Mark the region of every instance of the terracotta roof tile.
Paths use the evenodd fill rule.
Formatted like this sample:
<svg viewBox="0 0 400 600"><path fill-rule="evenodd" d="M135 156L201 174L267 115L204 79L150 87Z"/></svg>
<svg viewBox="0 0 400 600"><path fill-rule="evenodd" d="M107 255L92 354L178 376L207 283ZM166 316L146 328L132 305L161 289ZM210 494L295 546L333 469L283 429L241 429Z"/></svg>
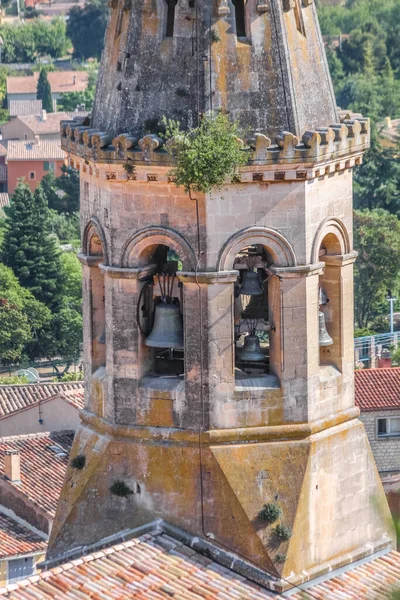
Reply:
<svg viewBox="0 0 400 600"><path fill-rule="evenodd" d="M83 386L82 382L55 382L55 383L21 385L0 385L0 418L36 404L40 401L44 401L52 397L61 396L79 408L83 408L84 403L83 396Z"/></svg>
<svg viewBox="0 0 400 600"><path fill-rule="evenodd" d="M88 83L88 74L84 71L55 71L47 73L52 93L78 92L85 91ZM7 94L19 94L36 93L39 76L38 71L31 76L11 76L7 77Z"/></svg>
<svg viewBox="0 0 400 600"><path fill-rule="evenodd" d="M64 112L55 112L51 113L47 113L44 120L42 116L34 115L28 115L16 117L36 135L53 134L58 134L60 131L60 125L61 121L70 119L70 113Z"/></svg>
<svg viewBox="0 0 400 600"><path fill-rule="evenodd" d="M40 115L42 110L42 100L11 100L9 103L9 113L11 117L15 116L32 115Z"/></svg>
<svg viewBox="0 0 400 600"><path fill-rule="evenodd" d="M35 504L41 509L54 516L65 475L69 452L73 441L74 431L61 431L59 432L30 434L0 438L0 477L5 480L20 494ZM4 472L4 451L11 449L18 449L20 453L21 482L16 485L6 480Z"/></svg>
<svg viewBox="0 0 400 600"><path fill-rule="evenodd" d="M40 537L35 533L4 514L0 514L0 559L7 557L14 557L20 555L41 551L45 551L47 545L47 541Z"/></svg>
<svg viewBox="0 0 400 600"><path fill-rule="evenodd" d="M355 371L355 398L356 404L362 412L400 409L400 367L394 367L392 368L370 369L359 370Z"/></svg>
<svg viewBox="0 0 400 600"><path fill-rule="evenodd" d="M39 575L0 590L0 595L13 600L55 600L61 598L72 600L82 600L86 598L101 600L253 600L282 599L283 597L257 585L227 569L215 563L204 565L200 554L193 551L189 559L186 552L187 547L176 541L176 549L164 543L167 536L158 532L102 550L54 568ZM400 553L394 552L347 571L339 576L310 587L306 591L298 592L291 596L294 600L376 600L388 597L392 586L400 585ZM179 557L170 553L182 549Z"/></svg>
<svg viewBox="0 0 400 600"><path fill-rule="evenodd" d="M34 141L12 140L8 140L7 149L7 158L8 162L13 161L40 160L63 160L66 158L66 154L61 148L61 140L40 140Z"/></svg>

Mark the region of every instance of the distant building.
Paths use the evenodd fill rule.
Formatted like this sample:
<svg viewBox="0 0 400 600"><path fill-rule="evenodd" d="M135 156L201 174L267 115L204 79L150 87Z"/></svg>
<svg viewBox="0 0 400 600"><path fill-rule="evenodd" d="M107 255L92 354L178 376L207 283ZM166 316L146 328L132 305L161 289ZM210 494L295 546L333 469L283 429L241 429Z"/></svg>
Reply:
<svg viewBox="0 0 400 600"><path fill-rule="evenodd" d="M7 147L8 181L8 193L12 194L17 186L22 177L34 192L44 175L52 171L57 177L62 174L61 168L66 162L66 153L61 149L60 142L53 140L23 141L9 140Z"/></svg>
<svg viewBox="0 0 400 600"><path fill-rule="evenodd" d="M48 80L50 84L53 100L60 100L62 93L75 92L84 92L88 84L88 74L84 71L55 71L48 73ZM11 76L7 77L7 104L10 108L10 103L15 100L36 100L37 88L39 73L37 72L30 76Z"/></svg>
<svg viewBox="0 0 400 600"><path fill-rule="evenodd" d="M37 570L36 565L43 560L65 473L73 437L72 430L53 433L44 433L29 435L22 435L0 438L0 585L10 584L35 574Z"/></svg>
<svg viewBox="0 0 400 600"><path fill-rule="evenodd" d="M10 117L15 117L29 115L35 115L40 116L42 113L42 100L12 100L9 104L9 111ZM53 110L56 111L56 102L54 99L53 104Z"/></svg>
<svg viewBox="0 0 400 600"><path fill-rule="evenodd" d="M361 411L360 419L364 424L375 459L378 470L381 474L391 472L400 472L400 367L394 368L362 369L355 372L355 395L356 403Z"/></svg>
<svg viewBox="0 0 400 600"><path fill-rule="evenodd" d="M61 382L32 385L0 385L0 436L34 433L48 431L75 430L79 422L79 410L84 407L83 385L79 382Z"/></svg>
<svg viewBox="0 0 400 600"><path fill-rule="evenodd" d="M43 109L39 115L23 115L15 117L2 126L1 130L2 132L3 140L34 140L37 138L44 140L59 140L60 136L60 125L61 121L71 119L71 113L61 112L48 113Z"/></svg>

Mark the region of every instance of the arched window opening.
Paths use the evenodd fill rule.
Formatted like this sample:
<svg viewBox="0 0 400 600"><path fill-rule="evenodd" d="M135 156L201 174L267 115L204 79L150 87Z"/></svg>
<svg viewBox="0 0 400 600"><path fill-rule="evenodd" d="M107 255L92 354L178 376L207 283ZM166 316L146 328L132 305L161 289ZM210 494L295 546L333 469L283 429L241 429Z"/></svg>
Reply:
<svg viewBox="0 0 400 600"><path fill-rule="evenodd" d="M275 330L275 325L271 323L269 306L270 302L270 288L269 283L272 276L269 266L272 261L263 247L258 245L244 248L237 256L234 263L234 269L240 271L235 287L234 316L235 338L235 379L245 379L249 377L258 377L269 373L271 331Z"/></svg>
<svg viewBox="0 0 400 600"><path fill-rule="evenodd" d="M158 245L151 254L154 267L153 275L149 276L144 283L139 297L137 317L139 328L144 338L144 344L150 351L148 365L150 374L158 376L183 376L184 370L184 343L182 305L182 287L176 276L177 271L182 269L182 265L176 253L165 245Z"/></svg>
<svg viewBox="0 0 400 600"><path fill-rule="evenodd" d="M236 33L237 37L246 37L245 14L245 0L233 0L235 8L235 15Z"/></svg>
<svg viewBox="0 0 400 600"><path fill-rule="evenodd" d="M177 0L166 0L167 6L167 10L166 33L166 37L173 37L174 33L175 15L175 10L177 2Z"/></svg>
<svg viewBox="0 0 400 600"><path fill-rule="evenodd" d="M319 261L325 264L323 271L319 278L318 297L318 316L319 338L319 347L320 365L329 365L340 366L341 344L341 271L339 267L330 263L329 257L340 254L340 243L334 234L327 234L322 241L319 252Z"/></svg>
<svg viewBox="0 0 400 600"><path fill-rule="evenodd" d="M100 366L105 366L106 362L106 342L105 319L105 288L104 277L98 265L91 268L90 284L92 337L92 372L96 371ZM100 238L97 233L93 233L89 241L89 256L103 258L103 248Z"/></svg>

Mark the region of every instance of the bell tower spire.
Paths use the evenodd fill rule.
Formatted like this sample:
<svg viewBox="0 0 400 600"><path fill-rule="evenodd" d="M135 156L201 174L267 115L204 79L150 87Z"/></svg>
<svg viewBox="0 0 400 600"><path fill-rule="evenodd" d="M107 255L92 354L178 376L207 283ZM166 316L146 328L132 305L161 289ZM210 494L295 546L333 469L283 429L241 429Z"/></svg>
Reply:
<svg viewBox="0 0 400 600"><path fill-rule="evenodd" d="M134 3L113 0L93 114L93 126L115 135L128 132L136 137L148 129L155 129L163 116L179 120L185 126L197 125L198 114L211 110L224 110L246 130L250 129L274 138L283 129L299 136L309 129L338 121L335 101L313 0L221 0L202 2L198 0L140 0Z"/></svg>
<svg viewBox="0 0 400 600"><path fill-rule="evenodd" d="M390 547L393 541L388 507L354 398L353 298L352 171L370 144L369 120L346 112L337 116L314 4L311 0L177 0L113 0L91 125L76 121L63 122L61 137L72 166L80 170L83 283L85 401L71 456L84 455L86 465L79 470L70 465L52 530L47 559L54 562L84 546L161 519L216 547L226 549L234 559L246 562L267 587L282 590ZM175 184L165 143L157 134L158 121L164 115L194 126L201 112L222 110L242 125L247 163L220 189L192 197Z"/></svg>

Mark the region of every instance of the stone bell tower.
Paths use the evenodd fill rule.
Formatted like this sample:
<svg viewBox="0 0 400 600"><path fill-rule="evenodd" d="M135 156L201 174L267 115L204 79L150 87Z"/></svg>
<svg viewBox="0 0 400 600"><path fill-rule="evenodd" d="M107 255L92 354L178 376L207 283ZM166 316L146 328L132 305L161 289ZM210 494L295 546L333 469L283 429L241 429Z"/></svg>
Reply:
<svg viewBox="0 0 400 600"><path fill-rule="evenodd" d="M91 123L72 121L62 123L62 144L73 166L80 170L84 315L85 407L71 454L85 456L83 469L69 468L47 552L50 561L109 536L161 519L240 557L269 576L267 584L276 589L304 581L389 547L393 537L383 491L354 399L353 308L352 170L369 144L369 120L337 113L313 0L137 0L113 0ZM163 140L157 136L158 123L164 115L182 120L183 125L196 125L201 112L222 109L242 126L248 161L233 182L227 181L223 191L191 198L174 184Z"/></svg>

